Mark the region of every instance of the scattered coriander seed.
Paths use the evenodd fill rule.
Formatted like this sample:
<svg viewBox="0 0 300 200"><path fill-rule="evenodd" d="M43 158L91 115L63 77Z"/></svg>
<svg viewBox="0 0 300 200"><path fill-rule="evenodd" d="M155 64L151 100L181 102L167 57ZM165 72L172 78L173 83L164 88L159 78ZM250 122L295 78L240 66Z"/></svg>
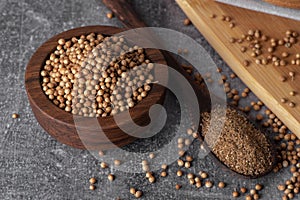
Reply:
<svg viewBox="0 0 300 200"><path fill-rule="evenodd" d="M184 167L186 168L190 168L191 166L190 161L189 163L188 161L184 163Z"/></svg>
<svg viewBox="0 0 300 200"><path fill-rule="evenodd" d="M256 190L258 191L262 190L263 186L259 184L256 184L255 187Z"/></svg>
<svg viewBox="0 0 300 200"><path fill-rule="evenodd" d="M104 156L106 154L102 151L99 151L98 154L100 157Z"/></svg>
<svg viewBox="0 0 300 200"><path fill-rule="evenodd" d="M19 118L19 115L15 113L13 113L12 116L13 119Z"/></svg>
<svg viewBox="0 0 300 200"><path fill-rule="evenodd" d="M252 200L252 199L251 195L246 195L245 200Z"/></svg>
<svg viewBox="0 0 300 200"><path fill-rule="evenodd" d="M190 19L187 18L183 20L185 21L183 22L185 26L187 26L191 24L191 23Z"/></svg>
<svg viewBox="0 0 300 200"><path fill-rule="evenodd" d="M193 157L191 156L186 156L186 161L191 162L193 161Z"/></svg>
<svg viewBox="0 0 300 200"><path fill-rule="evenodd" d="M286 187L285 185L279 185L277 186L278 190L283 191L287 188Z"/></svg>
<svg viewBox="0 0 300 200"><path fill-rule="evenodd" d="M225 21L230 22L232 20L230 16L226 16L225 19Z"/></svg>
<svg viewBox="0 0 300 200"><path fill-rule="evenodd" d="M256 120L259 121L263 120L264 116L263 118L263 115L259 114L256 115Z"/></svg>
<svg viewBox="0 0 300 200"><path fill-rule="evenodd" d="M105 162L101 162L100 167L103 169L107 168L108 166Z"/></svg>
<svg viewBox="0 0 300 200"><path fill-rule="evenodd" d="M279 79L281 82L285 82L286 81L286 77L281 75L280 77L279 75Z"/></svg>
<svg viewBox="0 0 300 200"><path fill-rule="evenodd" d="M235 190L232 194L233 197L235 198L239 197L239 193L236 191Z"/></svg>
<svg viewBox="0 0 300 200"><path fill-rule="evenodd" d="M218 185L219 188L223 188L227 185L223 182L219 182Z"/></svg>
<svg viewBox="0 0 300 200"><path fill-rule="evenodd" d="M280 98L282 99L280 100L282 103L286 103L288 101L284 98Z"/></svg>
<svg viewBox="0 0 300 200"><path fill-rule="evenodd" d="M211 14L210 17L211 18L216 18L216 15L215 14Z"/></svg>
<svg viewBox="0 0 300 200"><path fill-rule="evenodd" d="M150 176L149 179L148 179L150 183L154 183L156 180L154 176Z"/></svg>
<svg viewBox="0 0 300 200"><path fill-rule="evenodd" d="M93 177L89 179L90 184L95 184L96 183L96 179Z"/></svg>
<svg viewBox="0 0 300 200"><path fill-rule="evenodd" d="M168 165L166 164L162 164L161 167L162 169L166 170L168 167Z"/></svg>
<svg viewBox="0 0 300 200"><path fill-rule="evenodd" d="M112 19L114 16L112 12L108 12L106 15L106 16L108 19Z"/></svg>
<svg viewBox="0 0 300 200"><path fill-rule="evenodd" d="M295 74L296 73L291 71L290 70L289 75L292 79L293 80L294 80Z"/></svg>
<svg viewBox="0 0 300 200"><path fill-rule="evenodd" d="M235 27L235 23L230 23L229 26L230 28L234 28Z"/></svg>
<svg viewBox="0 0 300 200"><path fill-rule="evenodd" d="M178 177L181 177L183 174L184 173L180 170L178 170L176 174L177 174Z"/></svg>
<svg viewBox="0 0 300 200"><path fill-rule="evenodd" d="M231 37L229 41L231 42L229 43L235 43L236 41L236 39L232 37Z"/></svg>
<svg viewBox="0 0 300 200"><path fill-rule="evenodd" d="M241 188L240 189L241 193L243 193L243 194L247 192L247 188L243 187Z"/></svg>
<svg viewBox="0 0 300 200"><path fill-rule="evenodd" d="M108 176L108 180L110 181L114 181L115 178L114 175L110 174Z"/></svg>
<svg viewBox="0 0 300 200"><path fill-rule="evenodd" d="M240 47L242 48L240 49L242 53L245 53L247 51L247 47L243 46L244 47Z"/></svg>
<svg viewBox="0 0 300 200"><path fill-rule="evenodd" d="M213 187L213 183L209 180L208 179L205 183L205 187L209 188Z"/></svg>
<svg viewBox="0 0 300 200"><path fill-rule="evenodd" d="M156 156L155 155L154 153L150 153L149 156L150 159L152 159Z"/></svg>
<svg viewBox="0 0 300 200"><path fill-rule="evenodd" d="M136 189L134 188L130 188L130 193L134 195L136 193Z"/></svg>
<svg viewBox="0 0 300 200"><path fill-rule="evenodd" d="M243 63L244 66L247 67L251 64L250 63L248 60L244 60Z"/></svg>
<svg viewBox="0 0 300 200"><path fill-rule="evenodd" d="M177 162L178 166L180 167L184 166L185 163L183 163L185 162L180 159L178 159Z"/></svg>
<svg viewBox="0 0 300 200"><path fill-rule="evenodd" d="M295 108L295 103L293 102L291 102L290 101L289 106L293 108L294 106Z"/></svg>
<svg viewBox="0 0 300 200"><path fill-rule="evenodd" d="M178 184L175 185L176 190L182 189L181 188L182 186Z"/></svg>
<svg viewBox="0 0 300 200"><path fill-rule="evenodd" d="M295 91L291 91L289 94L292 96L295 96L296 94L296 92Z"/></svg>
<svg viewBox="0 0 300 200"><path fill-rule="evenodd" d="M95 190L96 186L95 188L95 185L90 185L89 188L91 190Z"/></svg>
<svg viewBox="0 0 300 200"><path fill-rule="evenodd" d="M204 179L208 178L208 174L205 172L200 171L199 174L202 179Z"/></svg>
<svg viewBox="0 0 300 200"><path fill-rule="evenodd" d="M260 194L254 194L253 197L254 200L258 200L260 198L259 195Z"/></svg>
<svg viewBox="0 0 300 200"><path fill-rule="evenodd" d="M114 160L114 165L116 166L120 166L121 162L120 160Z"/></svg>
<svg viewBox="0 0 300 200"><path fill-rule="evenodd" d="M135 191L137 192L133 195L137 198L140 198L142 195L143 194L142 191Z"/></svg>
<svg viewBox="0 0 300 200"><path fill-rule="evenodd" d="M167 176L167 172L166 171L162 171L161 174L162 177L166 177Z"/></svg>
<svg viewBox="0 0 300 200"><path fill-rule="evenodd" d="M252 195L256 194L256 190L255 189L251 189L250 192L251 196Z"/></svg>

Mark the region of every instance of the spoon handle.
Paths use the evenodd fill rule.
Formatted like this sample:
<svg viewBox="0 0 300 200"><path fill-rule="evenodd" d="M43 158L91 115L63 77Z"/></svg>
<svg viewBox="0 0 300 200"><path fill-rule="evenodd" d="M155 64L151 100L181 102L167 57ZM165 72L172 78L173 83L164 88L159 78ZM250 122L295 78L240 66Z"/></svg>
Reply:
<svg viewBox="0 0 300 200"><path fill-rule="evenodd" d="M103 0L103 2L127 28L133 28L146 27L147 25L141 20L139 18L135 11L134 11L132 7L128 2L127 0Z"/></svg>

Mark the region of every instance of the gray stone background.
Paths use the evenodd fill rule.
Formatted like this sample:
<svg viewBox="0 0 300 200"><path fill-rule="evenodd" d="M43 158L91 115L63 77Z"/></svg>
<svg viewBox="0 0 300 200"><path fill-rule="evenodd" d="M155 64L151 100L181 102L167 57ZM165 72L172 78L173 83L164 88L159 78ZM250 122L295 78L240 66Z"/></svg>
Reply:
<svg viewBox="0 0 300 200"><path fill-rule="evenodd" d="M39 125L33 115L28 103L24 87L24 75L25 67L31 56L40 45L55 34L76 27L88 25L110 25L122 27L116 18L110 20L106 18L107 9L100 1L88 0L0 0L0 64L1 68L0 75L0 131L0 199L115 199L119 197L123 199L134 199L129 193L129 187L135 187L144 192L143 199L230 199L233 189L243 186L251 188L257 183L263 184L265 188L261 195L262 199L280 199L281 195L276 189L277 183L281 183L290 176L287 169L276 174L272 173L257 180L243 180L237 177L233 177L219 168L208 158L202 160L197 159L190 171L196 173L201 169L208 172L210 176L216 183L221 180L228 183L228 188L221 190L215 187L211 189L204 188L198 189L188 185L186 178L176 178L177 164L172 164L168 170L169 177L163 178L157 178L156 184L149 184L142 174L128 174L112 169L101 170L98 162L89 152L71 148L59 143L49 136ZM209 52L216 63L228 76L231 72L229 69L196 29L192 26L183 26L184 14L173 0L131 0L132 5L142 19L150 26L170 28L184 33L195 39ZM90 191L88 181L93 175L98 179L96 191ZM177 115L176 110L177 104L172 101L170 94L167 98L169 108L173 111L172 117ZM233 79L230 83L242 90L245 86L237 79ZM116 180L112 183L107 180L107 175L110 171L116 175ZM252 93L247 100L240 101L243 106L253 100L258 100ZM166 142L158 137L150 141L156 145ZM146 141L138 141L131 146L138 149ZM179 191L174 190L176 182L182 184L183 188ZM20 118L15 120L10 117L13 112L20 114ZM163 132L171 135L172 128L167 128ZM253 118L255 113L249 116ZM191 154L195 153L191 149ZM194 191L193 196L190 191ZM197 152L197 148L193 149Z"/></svg>

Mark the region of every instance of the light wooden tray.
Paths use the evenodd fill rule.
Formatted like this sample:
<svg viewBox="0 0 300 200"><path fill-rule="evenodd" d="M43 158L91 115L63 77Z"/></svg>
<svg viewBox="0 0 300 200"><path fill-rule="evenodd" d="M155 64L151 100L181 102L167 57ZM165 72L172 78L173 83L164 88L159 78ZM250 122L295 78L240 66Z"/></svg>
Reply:
<svg viewBox="0 0 300 200"><path fill-rule="evenodd" d="M300 137L300 66L289 65L285 67L275 67L271 64L264 66L255 64L255 59L250 56L251 51L247 51L246 53L242 53L240 49L242 45L237 43L233 44L229 41L231 37L240 38L242 34L247 33L249 29L259 29L266 35L279 39L283 38L287 30L291 29L300 33L300 22L293 20L240 8L218 3L211 0L176 0L179 5L197 28L220 55L232 69L251 90L287 125L290 130ZM300 53L299 44L298 43L288 50L284 47L277 49L279 54L284 51L296 53ZM282 83L279 79L280 75L285 75L287 78L290 71L294 71L296 73L294 81L290 80ZM230 29L228 21L227 24L219 18L223 15L231 16L236 26ZM294 108L289 107L288 103L282 104L280 99L284 97L296 103ZM250 67L245 67L242 62L246 59L251 61ZM290 96L289 91L295 91L298 93L294 96ZM211 18L212 13L216 15L216 18Z"/></svg>

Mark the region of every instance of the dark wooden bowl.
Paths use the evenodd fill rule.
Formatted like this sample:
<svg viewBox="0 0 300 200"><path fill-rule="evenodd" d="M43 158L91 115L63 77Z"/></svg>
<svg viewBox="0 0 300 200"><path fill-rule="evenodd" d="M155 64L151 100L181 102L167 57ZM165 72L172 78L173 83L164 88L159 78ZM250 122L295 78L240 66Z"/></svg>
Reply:
<svg viewBox="0 0 300 200"><path fill-rule="evenodd" d="M53 37L40 46L31 58L27 66L25 76L25 84L28 97L31 107L36 118L40 125L52 136L60 142L76 148L83 149L100 150L114 148L114 145L120 147L128 144L134 141L136 138L125 133L116 125L113 116L96 118L105 134L99 134L99 130L95 124L95 118L83 118L79 127L74 124L73 115L59 108L50 101L43 91L41 85L40 71L50 53L56 48L58 39L62 38L66 39L70 39L74 36L86 35L92 32L96 33L100 33L107 36L113 35L125 30L123 29L106 26L87 26L66 31ZM150 107L155 104L162 104L165 93L165 88L157 84L154 84L147 97L145 98L135 106L129 110L132 120L137 124L141 126L147 125L150 121L148 113ZM160 51L152 49L147 49L146 52L147 58L151 60L154 63L166 64L165 60ZM164 69L155 68L154 76L163 76L167 82L168 72ZM124 120L122 124L127 124L130 120L125 117L124 113L119 113L120 117L124 116ZM81 130L80 137L77 132L77 128Z"/></svg>

